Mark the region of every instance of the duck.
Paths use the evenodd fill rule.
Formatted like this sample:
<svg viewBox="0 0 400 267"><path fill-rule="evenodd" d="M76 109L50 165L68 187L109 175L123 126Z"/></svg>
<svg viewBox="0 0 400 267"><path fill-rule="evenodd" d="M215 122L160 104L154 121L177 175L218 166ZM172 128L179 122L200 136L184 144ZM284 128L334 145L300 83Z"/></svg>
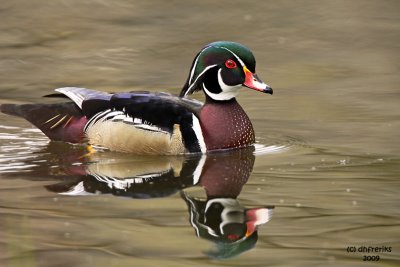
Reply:
<svg viewBox="0 0 400 267"><path fill-rule="evenodd" d="M205 154L211 152L252 146L255 142L255 135L251 121L236 99L241 87L272 95L273 90L256 75L256 60L250 49L239 43L228 41L217 41L206 45L196 55L191 66L188 77L179 95L161 92L139 91L108 93L80 87L65 87L56 89L54 93L45 96L70 100L56 103L2 104L0 109L3 113L24 118L42 131L50 140L84 144L91 147L136 154L175 155L197 153ZM204 103L197 100L188 98L188 96L202 90L205 96Z"/></svg>

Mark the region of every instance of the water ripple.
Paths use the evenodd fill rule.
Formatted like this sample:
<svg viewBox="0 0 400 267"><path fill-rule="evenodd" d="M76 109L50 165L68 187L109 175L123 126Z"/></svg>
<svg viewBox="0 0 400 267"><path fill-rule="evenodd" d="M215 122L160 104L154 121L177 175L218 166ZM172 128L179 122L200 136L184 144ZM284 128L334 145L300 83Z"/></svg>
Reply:
<svg viewBox="0 0 400 267"><path fill-rule="evenodd" d="M257 155L263 155L268 154L281 153L286 152L293 149L297 147L302 147L306 146L304 141L297 138L292 137L288 136L271 136L273 137L268 137L268 142L269 144L265 144L267 141L263 138L258 138L255 145L255 150L254 154Z"/></svg>
<svg viewBox="0 0 400 267"><path fill-rule="evenodd" d="M15 127L0 125L0 129L4 129L8 132L0 132L0 173L28 171L33 167L38 166L35 164L26 164L26 160L31 160L36 158L40 155L34 153L42 150L48 143L48 139L36 129Z"/></svg>

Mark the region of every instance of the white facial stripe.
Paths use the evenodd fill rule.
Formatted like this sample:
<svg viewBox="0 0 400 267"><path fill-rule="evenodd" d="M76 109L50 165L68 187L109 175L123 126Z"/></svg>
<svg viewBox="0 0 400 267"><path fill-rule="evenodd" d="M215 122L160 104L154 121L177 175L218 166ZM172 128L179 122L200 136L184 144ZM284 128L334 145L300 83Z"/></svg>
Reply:
<svg viewBox="0 0 400 267"><path fill-rule="evenodd" d="M216 64L208 66L199 74L199 75L194 82L190 85L186 91L184 96L185 96L189 93L187 92L190 92L192 88L196 83L199 78L209 69L218 65Z"/></svg>
<svg viewBox="0 0 400 267"><path fill-rule="evenodd" d="M199 58L200 54L199 54L196 59L194 63L190 74L189 83L190 85L192 82L192 80L196 66Z"/></svg>
<svg viewBox="0 0 400 267"><path fill-rule="evenodd" d="M233 55L235 56L235 57L239 62L242 66L243 67L245 66L244 62L238 57L240 56L237 56L234 52L229 49L225 47L219 47L228 51Z"/></svg>
<svg viewBox="0 0 400 267"><path fill-rule="evenodd" d="M219 69L218 74L218 82L223 92L230 92L235 91L237 95L239 89L241 86L241 84L232 86L225 84L225 82L224 82L221 74L222 70L223 69Z"/></svg>
<svg viewBox="0 0 400 267"><path fill-rule="evenodd" d="M193 131L194 131L200 147L200 149L203 154L206 153L207 149L206 146L202 132L201 126L199 121L197 117L193 114L192 116L193 126Z"/></svg>
<svg viewBox="0 0 400 267"><path fill-rule="evenodd" d="M224 82L221 74L222 70L223 69L219 69L218 74L218 83L222 90L222 92L218 94L214 94L210 92L204 87L204 88L209 96L214 99L217 100L229 100L237 96L241 87L241 84L232 86L228 85Z"/></svg>
<svg viewBox="0 0 400 267"><path fill-rule="evenodd" d="M192 82L192 81L195 69L200 56L202 52L203 52L207 49L211 47L204 47L206 48L202 49L196 58L194 64L193 64L190 76L189 83L190 85Z"/></svg>
<svg viewBox="0 0 400 267"><path fill-rule="evenodd" d="M236 86L230 87L229 91L223 91L220 93L217 94L210 92L205 86L203 82L203 89L208 96L215 100L220 101L226 101L235 98L238 94L241 86Z"/></svg>

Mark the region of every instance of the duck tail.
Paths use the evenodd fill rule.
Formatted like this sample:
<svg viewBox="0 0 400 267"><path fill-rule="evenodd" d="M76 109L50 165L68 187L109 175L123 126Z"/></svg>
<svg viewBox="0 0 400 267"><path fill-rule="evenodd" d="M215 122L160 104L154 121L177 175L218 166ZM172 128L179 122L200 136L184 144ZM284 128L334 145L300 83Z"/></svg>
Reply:
<svg viewBox="0 0 400 267"><path fill-rule="evenodd" d="M78 143L83 142L84 136L83 129L88 119L83 114L80 108L75 104L71 102L65 102L67 103L44 104L0 104L0 111L6 114L24 118L42 131L46 136L55 141L62 141L74 143Z"/></svg>
<svg viewBox="0 0 400 267"><path fill-rule="evenodd" d="M21 116L18 108L16 107L19 105L13 104L1 104L0 107L0 111L5 114L16 116Z"/></svg>

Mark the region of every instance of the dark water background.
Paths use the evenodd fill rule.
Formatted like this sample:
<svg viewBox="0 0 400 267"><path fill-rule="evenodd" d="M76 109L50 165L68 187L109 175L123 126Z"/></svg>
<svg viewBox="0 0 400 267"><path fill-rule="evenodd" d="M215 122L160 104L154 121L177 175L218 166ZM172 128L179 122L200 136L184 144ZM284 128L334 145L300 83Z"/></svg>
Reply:
<svg viewBox="0 0 400 267"><path fill-rule="evenodd" d="M64 193L72 184L79 185L87 173L105 173L112 177L132 176L152 171L179 169L186 165L176 158L133 157L106 152L83 161L81 149L68 145L49 143L45 137L23 120L0 114L0 266L384 266L398 266L400 258L399 166L400 100L399 84L400 28L400 1L203 1L199 2L185 1L61 0L47 1L5 0L0 6L0 103L42 102L41 96L58 87L78 86L107 91L148 90L178 93L186 78L194 56L203 45L216 40L232 40L249 46L257 58L257 74L274 89L274 96L264 95L243 89L238 99L253 122L258 142L253 170L246 179L238 183L234 196L243 208L275 206L272 219L258 229L258 240L252 249L245 249L233 258L218 260L207 252L216 250L216 242L197 237L191 224L187 205L177 187L164 197L150 198L144 199L104 194L93 184L94 195L72 196ZM183 187L188 196L206 199L211 193L200 186L191 187L185 182ZM214 160L213 174L235 162L231 154ZM390 252L348 252L347 247L392 247ZM380 256L380 261L365 263L363 256ZM216 188L203 182L203 187Z"/></svg>

